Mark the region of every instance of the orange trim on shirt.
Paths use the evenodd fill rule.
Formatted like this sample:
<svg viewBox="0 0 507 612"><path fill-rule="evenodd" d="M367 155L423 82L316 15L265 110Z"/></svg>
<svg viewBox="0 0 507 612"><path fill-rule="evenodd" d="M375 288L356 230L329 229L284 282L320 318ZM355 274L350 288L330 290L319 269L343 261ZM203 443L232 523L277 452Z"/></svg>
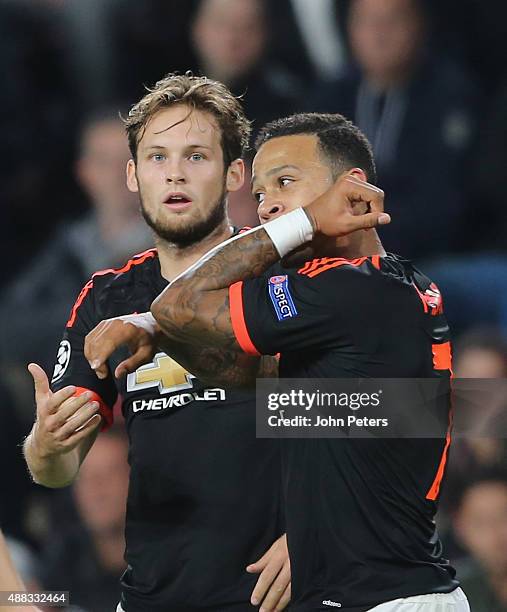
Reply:
<svg viewBox="0 0 507 612"><path fill-rule="evenodd" d="M303 267L298 270L298 273L306 275L320 267L334 261L340 260L341 261L349 261L342 258L338 258L324 257L322 258L316 258L312 260L307 261Z"/></svg>
<svg viewBox="0 0 507 612"><path fill-rule="evenodd" d="M446 436L446 441L438 469L434 480L425 498L434 501L438 496L441 484L443 478L448 457L448 453L451 442L451 435L453 419L453 408L452 405L449 414L449 423ZM452 376L452 366L451 343L448 341L444 343L432 345L433 361L434 370L448 370ZM451 401L452 403L452 394Z"/></svg>
<svg viewBox="0 0 507 612"><path fill-rule="evenodd" d="M122 268L114 269L107 269L94 273L91 280L87 282L81 291L73 307L68 321L67 322L66 327L72 327L76 319L78 310L88 293L93 286L93 280L96 276L100 276L111 273L118 274L129 271L133 266L138 265L150 258L156 257L157 249L151 249L134 256L134 258L130 259Z"/></svg>
<svg viewBox="0 0 507 612"><path fill-rule="evenodd" d="M101 432L107 429L113 424L114 417L113 416L113 412L97 393L92 390L86 388L80 387L76 387L76 390L73 397L77 397L81 395L86 392L89 392L91 395L90 402L94 401L98 402L99 406L99 413L102 418Z"/></svg>
<svg viewBox="0 0 507 612"><path fill-rule="evenodd" d="M449 414L449 424L446 436L446 441L436 476L426 496L426 499L435 501L439 494L441 483L443 478L448 457L448 453L451 442L452 416L452 408Z"/></svg>
<svg viewBox="0 0 507 612"><path fill-rule="evenodd" d="M380 270L381 267L380 262L380 255L374 255L373 257L372 255L371 261L374 267L378 270Z"/></svg>
<svg viewBox="0 0 507 612"><path fill-rule="evenodd" d="M239 281L229 287L229 293L230 313L233 330L238 343L244 352L251 355L260 356L260 352L256 348L251 339L247 328L244 315L242 289L243 287L243 281Z"/></svg>
<svg viewBox="0 0 507 612"><path fill-rule="evenodd" d="M351 260L343 258L332 258L326 257L324 258L316 259L306 263L302 268L298 270L298 273L312 278L325 271L344 265L350 265L356 267L361 265L368 260L368 257L363 257Z"/></svg>
<svg viewBox="0 0 507 612"><path fill-rule="evenodd" d="M452 366L451 345L449 341L444 343L438 344L432 344L433 364L434 370L448 370L452 372Z"/></svg>
<svg viewBox="0 0 507 612"><path fill-rule="evenodd" d="M434 480L426 496L426 499L434 501L436 500L439 494L441 484L444 476L446 464L448 459L448 454L450 446L452 440L451 435L453 420L452 389L451 392L451 406L449 412L449 423L446 435L446 441L436 475Z"/></svg>

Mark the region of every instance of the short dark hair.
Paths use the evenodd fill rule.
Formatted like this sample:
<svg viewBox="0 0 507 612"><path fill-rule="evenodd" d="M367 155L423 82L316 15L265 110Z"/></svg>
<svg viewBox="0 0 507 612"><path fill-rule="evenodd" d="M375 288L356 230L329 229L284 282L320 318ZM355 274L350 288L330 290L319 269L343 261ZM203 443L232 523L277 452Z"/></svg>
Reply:
<svg viewBox="0 0 507 612"><path fill-rule="evenodd" d="M256 139L255 145L256 151L265 143L273 138L292 135L315 135L318 139L320 151L332 170L333 177L337 178L341 173L354 167L360 167L365 173L369 182L376 182L376 170L371 146L365 135L349 120L339 114L299 113L267 123L260 131Z"/></svg>
<svg viewBox="0 0 507 612"><path fill-rule="evenodd" d="M127 133L129 146L133 159L137 161L137 146L144 133L147 124L159 111L179 104L186 105L191 109L207 112L213 116L216 121L221 132L221 142L226 170L232 161L243 156L244 151L248 146L251 128L250 123L246 118L240 100L232 94L226 86L219 82L209 79L204 76L194 76L188 71L185 75L171 73L157 82L153 88L147 88L147 94L131 108L128 115L124 121Z"/></svg>

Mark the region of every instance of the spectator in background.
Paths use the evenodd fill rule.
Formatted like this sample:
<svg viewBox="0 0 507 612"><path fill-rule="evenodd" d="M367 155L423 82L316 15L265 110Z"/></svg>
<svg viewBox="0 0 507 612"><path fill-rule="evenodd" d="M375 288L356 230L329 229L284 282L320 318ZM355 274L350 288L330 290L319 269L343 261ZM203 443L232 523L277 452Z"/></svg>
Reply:
<svg viewBox="0 0 507 612"><path fill-rule="evenodd" d="M80 469L80 474L73 487L73 496L80 520L78 524L69 521L67 525L59 524L47 541L46 548L42 555L41 574L41 583L46 590L70 590L72 598L71 604L79 606L88 612L101 612L115 609L120 597L119 579L126 567L124 559L125 542L124 538L125 516L128 482L127 441L122 427L113 427L98 437Z"/></svg>
<svg viewBox="0 0 507 612"><path fill-rule="evenodd" d="M456 378L507 378L507 340L497 330L490 328L483 329L479 328L471 331L460 338L456 344L454 366Z"/></svg>
<svg viewBox="0 0 507 612"><path fill-rule="evenodd" d="M495 415L505 409L504 398L500 396L498 405L494 394L487 394L489 405L483 400L479 400L482 408L468 424L467 437L456 437L453 442L451 456L447 471L447 482L440 501L440 506L447 514L448 519L456 510L456 504L471 475L479 471L494 469L507 464L507 443L501 436L493 437ZM455 378L472 378L484 379L507 378L507 341L493 328L477 328L462 336L455 344L453 366ZM455 537L441 512L439 530L447 533L448 540L446 548L451 556L459 557L462 552L456 545ZM485 392L490 387L483 387ZM472 399L473 405L478 402Z"/></svg>
<svg viewBox="0 0 507 612"><path fill-rule="evenodd" d="M457 378L471 378L484 379L507 378L507 341L495 329L482 329L478 328L462 336L455 345L454 373ZM449 489L460 489L468 479L470 474L480 468L488 468L502 465L507 462L507 447L503 438L484 437L492 435L490 423L496 411L505 409L503 405L487 405L483 404L478 426L483 422L486 433L481 432L480 428L470 439L457 439L454 448L453 465L448 474L449 479L455 483ZM495 402L494 397L489 400ZM502 404L506 401L501 398Z"/></svg>
<svg viewBox="0 0 507 612"><path fill-rule="evenodd" d="M244 94L244 105L247 117L253 121L255 126L259 127L268 121L291 113L295 104L292 78L288 73L268 59L269 35L269 17L264 0L200 0L191 28L193 42L199 62L200 70L206 75L227 85L235 95Z"/></svg>
<svg viewBox="0 0 507 612"><path fill-rule="evenodd" d="M299 93L297 82L289 71L269 58L271 23L266 0L199 0L191 27L192 37L201 72L211 78L225 83L234 94L242 97L246 115L253 123L253 136L256 129L272 119L290 114L295 109L295 100ZM229 208L232 221L239 227L258 225L257 206L250 193L250 169L249 165L242 190L233 194L229 201Z"/></svg>
<svg viewBox="0 0 507 612"><path fill-rule="evenodd" d="M507 612L507 474L500 471L489 471L480 474L467 482L462 493L454 521L454 527L458 537L472 557L469 561L468 568L464 568L460 574L460 579L463 589L468 596L472 612Z"/></svg>
<svg viewBox="0 0 507 612"><path fill-rule="evenodd" d="M316 76L324 80L334 78L345 68L347 60L346 47L342 25L348 0L310 0L278 0L269 4L269 19L276 36L273 37L271 47L272 55L282 60L307 82L313 80Z"/></svg>
<svg viewBox="0 0 507 612"><path fill-rule="evenodd" d="M24 368L29 360L40 360L48 369L53 362L61 331L61 321L65 320L79 291L95 270L123 265L130 256L152 246L152 238L140 214L137 200L125 187L125 170L129 154L124 128L117 114L106 111L95 115L86 122L82 131L79 156L75 169L78 180L91 202L91 211L75 222L61 225L57 230L35 262L6 289L0 301L0 334L3 341L0 347L0 360L4 365L15 364Z"/></svg>
<svg viewBox="0 0 507 612"><path fill-rule="evenodd" d="M423 0L353 0L350 7L348 27L353 65L348 73L332 83L320 87L308 101L310 110L343 113L359 125L372 142L378 167L379 183L388 195L386 206L393 216L393 225L382 230L383 241L388 249L415 258L447 251L454 247L460 219L467 203L467 193L465 169L473 138L477 98L475 87L461 68L443 55L432 53L430 44L429 19Z"/></svg>

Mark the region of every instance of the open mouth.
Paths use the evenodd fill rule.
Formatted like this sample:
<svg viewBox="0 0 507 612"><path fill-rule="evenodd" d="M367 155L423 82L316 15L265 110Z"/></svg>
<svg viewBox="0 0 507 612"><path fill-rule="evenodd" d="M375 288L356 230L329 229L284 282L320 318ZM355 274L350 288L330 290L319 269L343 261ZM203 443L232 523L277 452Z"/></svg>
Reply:
<svg viewBox="0 0 507 612"><path fill-rule="evenodd" d="M168 207L174 210L178 210L183 209L188 207L192 202L188 196L181 194L172 194L165 199L164 202Z"/></svg>

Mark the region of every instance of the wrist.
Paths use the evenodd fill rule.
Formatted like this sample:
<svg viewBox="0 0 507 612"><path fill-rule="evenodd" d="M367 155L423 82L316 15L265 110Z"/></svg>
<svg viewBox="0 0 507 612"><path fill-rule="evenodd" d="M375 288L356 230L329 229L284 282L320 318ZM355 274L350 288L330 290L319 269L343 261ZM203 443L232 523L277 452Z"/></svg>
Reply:
<svg viewBox="0 0 507 612"><path fill-rule="evenodd" d="M31 431L27 436L26 443L31 452L33 459L38 460L45 460L49 458L51 454L47 449L45 449L43 444L41 444L38 434L38 426L37 421Z"/></svg>
<svg viewBox="0 0 507 612"><path fill-rule="evenodd" d="M316 215L315 214L314 206L313 202L303 207L303 210L307 216L312 226L313 232L314 234L318 232L319 232L319 226Z"/></svg>
<svg viewBox="0 0 507 612"><path fill-rule="evenodd" d="M263 227L271 240L281 258L300 246L312 240L314 233L314 229L312 220L302 207L300 207L265 224Z"/></svg>
<svg viewBox="0 0 507 612"><path fill-rule="evenodd" d="M126 315L120 318L126 323L130 323L139 328L143 329L151 335L155 336L160 333L161 329L158 323L149 310L148 312L131 315Z"/></svg>

